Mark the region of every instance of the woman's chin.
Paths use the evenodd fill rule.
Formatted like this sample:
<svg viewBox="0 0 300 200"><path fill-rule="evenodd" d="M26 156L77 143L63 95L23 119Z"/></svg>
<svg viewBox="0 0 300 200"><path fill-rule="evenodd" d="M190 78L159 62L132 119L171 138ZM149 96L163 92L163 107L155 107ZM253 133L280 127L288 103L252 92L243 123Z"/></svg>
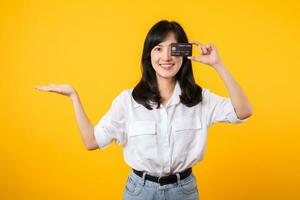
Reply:
<svg viewBox="0 0 300 200"><path fill-rule="evenodd" d="M173 73L158 73L157 76L159 76L161 78L167 79L171 79L176 75Z"/></svg>

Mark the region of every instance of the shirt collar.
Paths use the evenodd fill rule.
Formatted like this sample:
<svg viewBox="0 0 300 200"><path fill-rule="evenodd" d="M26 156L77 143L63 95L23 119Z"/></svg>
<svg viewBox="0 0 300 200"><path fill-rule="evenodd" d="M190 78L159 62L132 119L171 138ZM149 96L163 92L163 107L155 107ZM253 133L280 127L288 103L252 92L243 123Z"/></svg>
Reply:
<svg viewBox="0 0 300 200"><path fill-rule="evenodd" d="M173 93L170 98L167 107L178 104L180 101L180 97L179 97L181 94L181 90L178 80L176 80L175 88L174 89ZM138 103L133 99L135 109L136 108L140 106L141 106L143 105Z"/></svg>

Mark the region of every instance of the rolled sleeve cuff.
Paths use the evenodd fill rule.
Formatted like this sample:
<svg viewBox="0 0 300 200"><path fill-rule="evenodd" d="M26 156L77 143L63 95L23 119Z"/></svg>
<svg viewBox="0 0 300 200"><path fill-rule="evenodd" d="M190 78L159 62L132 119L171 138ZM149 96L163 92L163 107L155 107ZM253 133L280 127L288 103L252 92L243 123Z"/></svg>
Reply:
<svg viewBox="0 0 300 200"><path fill-rule="evenodd" d="M102 149L106 147L110 144L111 144L112 140L107 134L105 131L105 129L99 125L96 125L94 128L94 135L97 143L99 147L99 149Z"/></svg>
<svg viewBox="0 0 300 200"><path fill-rule="evenodd" d="M239 119L236 113L232 103L231 99L228 99L228 104L226 105L229 105L225 108L229 111L227 112L230 113L229 116L229 121L232 123L241 123L246 122L249 118L250 117L243 119Z"/></svg>

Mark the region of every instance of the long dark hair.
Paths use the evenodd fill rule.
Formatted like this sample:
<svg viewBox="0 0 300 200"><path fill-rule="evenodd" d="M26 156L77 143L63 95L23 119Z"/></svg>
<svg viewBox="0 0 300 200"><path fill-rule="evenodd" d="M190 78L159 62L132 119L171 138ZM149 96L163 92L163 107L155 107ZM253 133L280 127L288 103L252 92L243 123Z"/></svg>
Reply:
<svg viewBox="0 0 300 200"><path fill-rule="evenodd" d="M182 27L177 22L173 21L162 20L152 26L147 35L144 44L141 63L142 67L142 78L133 90L132 95L135 101L141 104L148 109L152 111L152 106L157 104L157 108L159 108L161 103L161 97L158 88L156 77L156 73L152 66L151 61L151 51L155 46L164 41L168 33L173 32L175 36L178 43L188 43L188 39L186 34ZM196 84L194 78L193 74L191 61L185 57L183 57L182 65L180 69L175 76L176 81L178 80L181 89L180 102L185 105L191 107L197 104L202 101L202 88Z"/></svg>

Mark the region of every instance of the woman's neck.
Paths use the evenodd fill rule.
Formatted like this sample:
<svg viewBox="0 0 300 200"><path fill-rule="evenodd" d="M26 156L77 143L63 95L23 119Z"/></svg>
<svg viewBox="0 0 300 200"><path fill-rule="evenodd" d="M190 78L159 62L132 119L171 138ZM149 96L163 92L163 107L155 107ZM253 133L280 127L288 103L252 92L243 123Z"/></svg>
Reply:
<svg viewBox="0 0 300 200"><path fill-rule="evenodd" d="M161 98L162 96L162 101L164 105L166 104L170 97L173 93L175 87L176 81L175 79L157 79L158 87L160 94Z"/></svg>

